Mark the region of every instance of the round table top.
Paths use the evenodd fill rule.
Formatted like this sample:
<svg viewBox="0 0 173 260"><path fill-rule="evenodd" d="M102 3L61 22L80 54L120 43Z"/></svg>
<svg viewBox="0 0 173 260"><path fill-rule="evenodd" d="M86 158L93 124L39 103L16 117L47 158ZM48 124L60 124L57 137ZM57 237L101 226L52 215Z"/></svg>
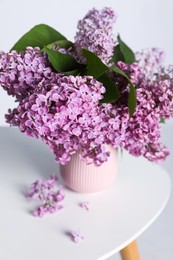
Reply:
<svg viewBox="0 0 173 260"><path fill-rule="evenodd" d="M160 166L153 164L142 158L135 158L124 152L120 159L119 175L111 188L105 191L92 194L79 194L69 190L65 189L66 196L63 202L64 208L60 211L52 215L46 215L42 218L33 217L31 213L37 203L26 200L24 193L31 183L40 178L47 178L53 173L58 173L58 165L54 160L54 156L48 150L47 146L41 143L41 141L30 138L20 133L18 129L2 127L0 130L0 201L1 208L0 221L0 260L29 260L34 259L49 260L55 260L59 259L64 260L72 259L79 260L101 260L106 259L114 254L126 246L148 228L159 215L167 203L170 194L171 186L170 180L168 175ZM77 244L72 241L67 234L75 229L79 229L86 239ZM91 204L89 212L78 206L82 201L87 201Z"/></svg>

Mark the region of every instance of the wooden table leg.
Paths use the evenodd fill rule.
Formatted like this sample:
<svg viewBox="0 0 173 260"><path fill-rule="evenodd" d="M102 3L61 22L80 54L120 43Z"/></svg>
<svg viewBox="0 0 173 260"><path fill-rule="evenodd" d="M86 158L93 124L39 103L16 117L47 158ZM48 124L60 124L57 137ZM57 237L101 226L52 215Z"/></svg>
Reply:
<svg viewBox="0 0 173 260"><path fill-rule="evenodd" d="M134 241L131 243L123 249L120 252L122 259L123 260L140 260L140 258L138 250L136 241Z"/></svg>

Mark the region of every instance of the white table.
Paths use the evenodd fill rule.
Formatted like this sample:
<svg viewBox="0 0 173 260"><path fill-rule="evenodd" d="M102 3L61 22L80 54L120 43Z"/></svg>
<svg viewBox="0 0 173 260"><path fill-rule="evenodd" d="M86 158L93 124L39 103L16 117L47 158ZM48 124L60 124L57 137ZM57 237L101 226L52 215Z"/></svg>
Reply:
<svg viewBox="0 0 173 260"><path fill-rule="evenodd" d="M27 201L23 194L27 187L34 181L43 177L47 177L52 173L58 172L58 167L54 160L54 156L49 152L47 146L42 144L39 140L27 137L16 129L5 128L0 128L0 260L67 260L102 260L108 258L125 247L134 240L152 224L164 208L169 198L171 187L170 180L167 173L159 166L152 164L142 158L135 158L124 152L123 157L120 161L120 173L115 183L109 190L93 194L78 194L65 189L66 197L63 203L65 208L56 214L51 215L47 215L41 219L32 216L31 211L36 204L33 202ZM78 227L85 238L80 244L76 244L71 241L67 234L70 231ZM88 212L78 206L81 201L86 201L90 202L91 208Z"/></svg>

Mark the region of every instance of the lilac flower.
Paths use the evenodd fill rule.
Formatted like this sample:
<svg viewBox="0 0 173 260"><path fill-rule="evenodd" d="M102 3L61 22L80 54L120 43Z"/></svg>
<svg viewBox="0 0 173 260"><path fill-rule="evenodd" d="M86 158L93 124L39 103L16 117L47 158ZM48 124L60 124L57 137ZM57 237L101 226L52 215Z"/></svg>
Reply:
<svg viewBox="0 0 173 260"><path fill-rule="evenodd" d="M110 112L105 109L106 105L99 106L99 102L102 98L102 93L106 91L102 84L91 77L82 77L64 76L59 79L56 84L46 87L51 91L43 91L40 93L35 93L23 100L19 106L13 119L15 123L18 122L20 130L28 135L36 137L41 136L42 140L47 143L51 151L55 153L57 161L63 164L67 163L70 159L72 155L80 149L83 157L92 158L94 163L98 165L107 160L109 153L107 153L102 145L104 143L110 142L107 135L107 122L110 117ZM119 136L121 128L120 115L119 118L120 128L117 127L117 132L112 128L112 132ZM7 119L12 118L8 114ZM64 97L62 101L62 96Z"/></svg>
<svg viewBox="0 0 173 260"><path fill-rule="evenodd" d="M80 207L88 211L89 211L90 207L90 203L86 201L80 203Z"/></svg>
<svg viewBox="0 0 173 260"><path fill-rule="evenodd" d="M160 118L167 119L168 119L173 116L173 67L169 66L168 68L162 67L160 67L153 78L153 80L146 80L146 86L152 94L152 98L154 101L158 110L158 112L160 116Z"/></svg>
<svg viewBox="0 0 173 260"><path fill-rule="evenodd" d="M21 101L20 100L26 97L35 91L35 87L41 82L50 83L55 81L61 74L55 73L50 67L50 65L46 56L40 52L40 50L38 47L34 48L28 47L25 52L16 53L16 51L12 51L8 53L0 52L0 85L6 90L9 95L15 96L17 100Z"/></svg>
<svg viewBox="0 0 173 260"><path fill-rule="evenodd" d="M34 216L42 217L44 214L49 213L54 213L58 211L63 208L63 206L59 204L65 197L64 191L61 186L61 188L57 190L55 190L55 186L58 180L56 175L54 174L52 174L48 180L43 179L35 181L31 186L29 190L27 191L26 196L26 197L35 199L41 201L43 204L34 210L33 213Z"/></svg>
<svg viewBox="0 0 173 260"><path fill-rule="evenodd" d="M162 68L157 65L155 59L155 75L145 74L142 68L138 64L134 64L128 65L122 62L118 62L118 66L127 74L133 83L137 87L136 91L137 97L137 106L134 114L132 118L126 122L123 136L119 142L120 147L124 149L128 150L128 152L135 156L145 156L148 160L156 162L161 162L165 160L169 153L165 147L161 145L160 140L160 134L161 130L160 125L160 118L166 119L173 116L173 71L170 66L167 70ZM119 90L122 96L116 106L121 106L124 102L124 106L127 102L127 98L129 89L128 82L117 75L113 74L113 78L119 87ZM113 116L113 118L108 121L116 130L117 125ZM154 60L152 64L154 67ZM161 62L158 60L157 58L157 62Z"/></svg>
<svg viewBox="0 0 173 260"><path fill-rule="evenodd" d="M25 52L18 53L14 51L8 53L0 52L0 83L9 95L14 95L19 103L17 108L7 111L6 120L10 125L18 127L26 135L41 139L55 155L56 161L65 165L75 153L80 152L80 158L87 163L92 161L97 167L108 160L109 154L105 148L105 144L125 149L134 156L143 156L152 162L162 162L169 154L165 146L161 144L160 139L161 132L160 119L166 120L173 116L173 66L167 68L162 65L164 55L162 51L156 48L146 50L136 53L136 61L132 64L127 64L121 61L116 64L120 69L126 73L136 89L137 105L134 115L130 119L127 105L130 88L128 80L115 72L107 72L117 87L120 93L119 101L104 105L100 102L106 90L102 83L90 76L67 76L54 72L49 63L47 56L41 53L39 48L32 48L28 47ZM54 50L71 54L81 63L86 62L82 54L82 48L86 48L97 55L107 65L113 54L113 50L116 43L112 31L116 16L111 8L105 8L97 11L94 7L78 24L78 30L76 34L74 48L66 50L57 45L53 46ZM42 215L48 209L52 211L56 210L56 203L64 198L63 191L50 192L54 184L54 180L52 179L46 182L42 180L34 183L29 193L29 197L34 197L41 200L45 197L45 204L38 209L35 214Z"/></svg>
<svg viewBox="0 0 173 260"><path fill-rule="evenodd" d="M118 67L126 73L129 77L132 83L135 85L139 84L139 82L141 82L142 78L143 74L142 76L142 71L139 65L137 64L133 64L135 63L128 65L130 64L127 64L121 61L120 60L117 64ZM120 77L120 81L123 81L123 85L125 82L122 78L123 77ZM115 72L116 77L118 76Z"/></svg>
<svg viewBox="0 0 173 260"><path fill-rule="evenodd" d="M84 237L81 233L79 229L71 231L71 233L70 233L72 237L72 240L76 243L78 243L82 241L83 239L84 241Z"/></svg>
<svg viewBox="0 0 173 260"><path fill-rule="evenodd" d="M154 162L159 163L163 162L165 159L169 154L169 152L165 146L162 146L158 143L153 143L155 144L148 145L148 146L145 153L145 157L149 160Z"/></svg>
<svg viewBox="0 0 173 260"><path fill-rule="evenodd" d="M113 23L115 22L116 18L115 14L111 8L104 8L100 11L95 9L90 10L87 14L83 19L79 21L78 26L78 31L75 37L75 44L76 52L75 56L81 63L85 63L85 60L83 56L82 57L81 48L85 48L94 53L101 58L103 62L108 63L113 53L113 49L115 45L115 40L113 36L112 35L112 31Z"/></svg>
<svg viewBox="0 0 173 260"><path fill-rule="evenodd" d="M164 61L164 57L165 55L163 51L161 49L157 48L152 48L150 49L145 49L139 52L136 52L136 57L137 63L141 69L143 73L147 76L151 77L162 63Z"/></svg>
<svg viewBox="0 0 173 260"><path fill-rule="evenodd" d="M99 103L105 90L102 84L91 77L69 76L60 77L54 84L44 84L43 88L40 82L40 89L22 101L18 107L12 111L6 116L7 120L10 124L19 126L20 130L29 136L40 137L48 145L50 150L55 154L57 162L65 164L70 160L72 155L79 150L81 158L85 160L92 160L95 165L99 166L108 159L109 154L104 147L104 144L111 144L115 149L119 146L127 150L135 156L143 156L150 160L158 162L165 159L168 154L163 145L159 144L160 134L160 118L166 119L173 116L173 91L172 68L166 69L160 69L153 79L147 80L137 64L128 65L120 62L117 65L128 74L129 77L137 87L136 91L137 95L137 107L133 117L129 121L129 115L127 105L127 100L129 88L128 81L113 73L112 78L117 85L122 96L117 103L99 105ZM158 146L158 149L151 148Z"/></svg>
<svg viewBox="0 0 173 260"><path fill-rule="evenodd" d="M171 87L171 81L167 82L164 80L160 80L156 79L152 81L143 80L140 86L136 89L137 97L137 102L138 102L136 110L132 118L128 121L127 127L125 131L125 137L120 146L128 150L132 155L137 156L145 156L148 160L156 162L161 162L165 160L169 153L165 147L161 145L159 141L161 129L160 124L160 118L166 119L173 115L173 84ZM164 100L161 99L164 95Z"/></svg>
<svg viewBox="0 0 173 260"><path fill-rule="evenodd" d="M34 198L35 199L42 200L47 199L48 195L50 194L50 190L54 188L58 180L56 175L52 174L50 177L50 179L46 180L44 179L38 180L32 184L30 188L27 192L26 195L26 197Z"/></svg>
<svg viewBox="0 0 173 260"><path fill-rule="evenodd" d="M54 201L58 203L58 202L62 201L65 197L64 191L62 188L60 189L53 194L53 197Z"/></svg>
<svg viewBox="0 0 173 260"><path fill-rule="evenodd" d="M87 13L83 19L78 22L78 29L84 33L86 33L89 31L94 31L98 29L99 28L103 28L106 30L112 30L113 25L116 20L116 16L113 9L106 7L101 10L98 10L94 8Z"/></svg>
<svg viewBox="0 0 173 260"><path fill-rule="evenodd" d="M48 179L46 183L47 183L48 190L49 189L51 189L55 187L55 186L58 181L58 179L57 175L53 174L51 174L50 179Z"/></svg>
<svg viewBox="0 0 173 260"><path fill-rule="evenodd" d="M31 198L33 198L39 200L43 200L45 198L44 191L43 186L44 188L43 180L39 181L37 181L32 184L30 189L27 191L26 196L26 197Z"/></svg>
<svg viewBox="0 0 173 260"><path fill-rule="evenodd" d="M33 212L33 216L38 217L42 217L47 213L51 213L51 214L55 213L64 207L61 205L53 204L49 202L50 203L44 203L46 204L42 205L34 210Z"/></svg>

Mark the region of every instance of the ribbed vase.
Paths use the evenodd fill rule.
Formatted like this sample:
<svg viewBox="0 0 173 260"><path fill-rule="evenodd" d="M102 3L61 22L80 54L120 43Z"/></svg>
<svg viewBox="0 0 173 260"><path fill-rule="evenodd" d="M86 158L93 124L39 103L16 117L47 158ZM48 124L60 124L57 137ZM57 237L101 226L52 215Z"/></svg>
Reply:
<svg viewBox="0 0 173 260"><path fill-rule="evenodd" d="M83 161L80 158L78 153L74 154L69 162L65 165L61 165L60 168L60 172L66 186L67 186L71 189L77 192L84 193L88 193L97 192L109 188L114 181L116 177L117 173L117 164L118 160L117 155L117 150L115 149L111 146L106 146L107 151L111 152L110 153L110 157L109 157L107 162L104 163L100 166L96 166L93 164L87 164Z"/></svg>

